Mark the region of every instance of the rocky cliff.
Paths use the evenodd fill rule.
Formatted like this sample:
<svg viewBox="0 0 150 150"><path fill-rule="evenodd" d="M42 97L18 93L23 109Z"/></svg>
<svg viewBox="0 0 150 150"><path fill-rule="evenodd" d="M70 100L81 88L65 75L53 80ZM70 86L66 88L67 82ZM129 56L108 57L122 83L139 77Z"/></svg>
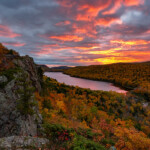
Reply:
<svg viewBox="0 0 150 150"><path fill-rule="evenodd" d="M38 109L38 105L35 99L34 98L34 94L36 91L39 92L41 91L42 75L42 74L36 66L33 60L33 59L28 56L20 57L17 53L13 53L8 50L5 52L4 47L1 46L1 50L3 47L3 51L0 51L0 106L0 138L4 137L13 136L36 136L40 134L40 130L42 122L42 117Z"/></svg>

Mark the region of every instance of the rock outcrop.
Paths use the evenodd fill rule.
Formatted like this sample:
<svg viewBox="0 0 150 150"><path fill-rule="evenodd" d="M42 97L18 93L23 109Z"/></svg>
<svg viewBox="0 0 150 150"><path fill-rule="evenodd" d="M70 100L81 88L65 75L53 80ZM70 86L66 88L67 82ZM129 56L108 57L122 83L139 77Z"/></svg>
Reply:
<svg viewBox="0 0 150 150"><path fill-rule="evenodd" d="M13 136L36 136L40 134L40 130L42 122L42 117L38 109L38 105L36 105L32 106L33 112L34 112L32 115L30 114L23 115L17 108L18 102L21 98L22 94L21 94L17 91L24 88L23 87L20 83L20 79L22 76L22 80L26 83L30 83L29 88L34 88L36 92L41 92L41 87L42 77L38 74L38 70L36 66L34 63L33 59L28 56L21 57L17 55L18 56L10 55L8 59L5 55L3 57L5 61L5 64L6 68L10 65L14 67L9 67L9 69L4 69L0 73L0 138L4 137ZM34 98L34 91L31 97L30 95L29 101L32 102L37 103ZM24 77L25 73L28 76Z"/></svg>

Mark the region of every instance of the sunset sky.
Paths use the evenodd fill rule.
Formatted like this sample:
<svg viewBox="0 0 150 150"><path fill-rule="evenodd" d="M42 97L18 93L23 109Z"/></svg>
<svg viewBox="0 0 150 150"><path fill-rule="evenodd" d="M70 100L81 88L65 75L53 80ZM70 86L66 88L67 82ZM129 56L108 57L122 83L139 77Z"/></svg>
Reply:
<svg viewBox="0 0 150 150"><path fill-rule="evenodd" d="M16 50L22 55L29 55L33 57L36 63L41 64L46 64L50 66L66 65L71 66L82 65L105 64L121 62L135 62L150 61L150 0L0 0L0 42L4 44L5 46Z"/></svg>

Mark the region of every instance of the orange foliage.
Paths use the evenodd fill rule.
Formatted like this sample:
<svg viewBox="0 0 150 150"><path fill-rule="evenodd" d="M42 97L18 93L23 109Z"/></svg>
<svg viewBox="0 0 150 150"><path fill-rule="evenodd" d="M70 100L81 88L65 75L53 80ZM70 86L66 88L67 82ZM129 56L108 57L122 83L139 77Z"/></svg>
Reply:
<svg viewBox="0 0 150 150"><path fill-rule="evenodd" d="M148 139L144 133L136 130L133 128L128 128L130 129L123 127L116 127L115 130L114 135L115 133L115 135L118 139L118 140L115 146L116 146L118 150L147 150L145 149L149 150L150 148L150 139Z"/></svg>

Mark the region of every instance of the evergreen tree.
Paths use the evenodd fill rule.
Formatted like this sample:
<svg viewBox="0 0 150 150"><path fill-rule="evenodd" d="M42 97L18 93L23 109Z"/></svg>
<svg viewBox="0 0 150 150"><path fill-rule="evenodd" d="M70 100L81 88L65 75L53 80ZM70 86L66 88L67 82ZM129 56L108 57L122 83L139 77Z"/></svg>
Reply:
<svg viewBox="0 0 150 150"><path fill-rule="evenodd" d="M33 106L35 106L35 105L34 101L32 97L33 97L34 88L32 86L30 81L27 81L28 77L28 74L22 73L21 77L18 78L19 83L17 84L20 85L20 89L18 91L19 96L20 94L20 99L18 101L17 107L21 114L25 115L30 114L31 116L34 112L33 110Z"/></svg>

